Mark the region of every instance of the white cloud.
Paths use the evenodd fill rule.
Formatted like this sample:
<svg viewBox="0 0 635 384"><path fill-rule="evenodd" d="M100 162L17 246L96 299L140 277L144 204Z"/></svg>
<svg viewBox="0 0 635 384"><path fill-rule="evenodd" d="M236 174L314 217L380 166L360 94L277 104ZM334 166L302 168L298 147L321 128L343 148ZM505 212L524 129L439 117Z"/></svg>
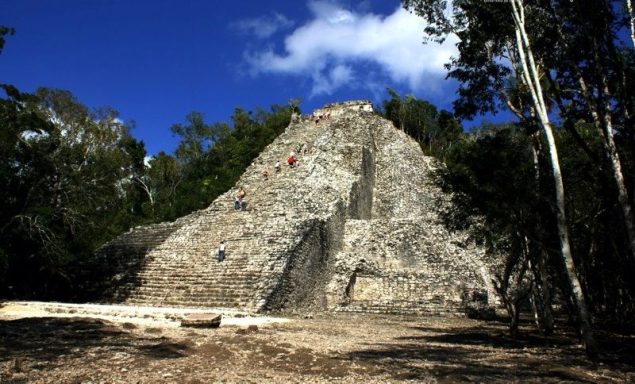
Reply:
<svg viewBox="0 0 635 384"><path fill-rule="evenodd" d="M288 29L294 25L293 21L278 13L275 13L270 16L262 16L257 18L241 20L231 24L232 27L244 33L252 35L260 39L267 39L280 30Z"/></svg>
<svg viewBox="0 0 635 384"><path fill-rule="evenodd" d="M456 37L450 37L441 45L434 43L422 44L424 25L424 20L399 7L390 15L384 16L348 10L331 1L319 0L309 2L308 6L313 15L312 19L297 28L285 37L283 52L277 52L272 47L244 53L253 75L268 73L288 74L310 77L313 83L311 95L330 94L342 87L361 88L377 83L377 76L388 76L393 83L406 83L413 91L435 87L434 82L438 82L445 77L444 65L457 52L455 47ZM380 67L379 71L361 70L360 64L370 64Z"/></svg>
<svg viewBox="0 0 635 384"><path fill-rule="evenodd" d="M315 94L330 94L337 89L349 83L354 80L353 70L350 66L339 64L330 68L326 74L322 73L322 71L316 71L313 75L313 79L314 85L312 93Z"/></svg>

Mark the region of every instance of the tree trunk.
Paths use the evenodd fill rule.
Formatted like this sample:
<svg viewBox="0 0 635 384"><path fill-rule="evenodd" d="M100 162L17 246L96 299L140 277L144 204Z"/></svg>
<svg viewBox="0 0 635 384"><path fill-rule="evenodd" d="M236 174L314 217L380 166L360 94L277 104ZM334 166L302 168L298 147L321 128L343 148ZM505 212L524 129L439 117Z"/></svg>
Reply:
<svg viewBox="0 0 635 384"><path fill-rule="evenodd" d="M155 208L154 207L154 200L152 192L150 188L147 183L143 181L144 180L140 177L135 177L134 180L136 180L142 187L148 198L150 202L151 207Z"/></svg>
<svg viewBox="0 0 635 384"><path fill-rule="evenodd" d="M628 14L630 21L630 35L634 48L635 46L635 19L631 0L626 0L626 3Z"/></svg>
<svg viewBox="0 0 635 384"><path fill-rule="evenodd" d="M538 273L539 273L542 290L544 308L543 309L544 331L545 335L550 335L553 333L554 325L554 321L552 309L552 305L551 286L545 263L546 252L541 252L538 263Z"/></svg>
<svg viewBox="0 0 635 384"><path fill-rule="evenodd" d="M537 325L545 335L549 335L553 332L554 322L551 306L551 290L548 279L545 263L546 254L538 245L534 243L530 251L536 255L537 265L530 264L534 277L535 285L532 294L534 294L533 303L535 307L536 315L540 317ZM538 192L541 184L540 179L539 155L542 153L542 146L538 136L540 132L536 132L531 136L532 142L532 153L534 168L535 187ZM541 305L537 305L536 300L540 300ZM536 118L533 112L532 117Z"/></svg>
<svg viewBox="0 0 635 384"><path fill-rule="evenodd" d="M590 319L581 285L576 272L575 264L572 257L568 232L566 224L564 187L559 162L556 145L544 100L541 86L528 37L525 30L524 7L522 0L512 0L512 13L516 30L517 47L522 67L522 74L529 87L533 103L538 114L540 124L546 137L551 162L553 179L555 186L557 214L557 226L561 248L561 255L563 259L567 276L575 303L579 318L579 325L587 355L593 357L597 355L597 348L593 335Z"/></svg>
<svg viewBox="0 0 635 384"><path fill-rule="evenodd" d="M618 200L621 210L622 216L622 220L627 237L629 249L629 268L635 267L635 227L633 223L632 208L629 199L621 167L621 163L613 135L612 119L608 102L610 95L605 74L601 73L603 101L601 106L594 106L594 103L590 96L590 92L583 77L579 75L578 81L581 87L585 100L589 107L594 124L601 138L606 156L611 166L613 178L616 184L618 192ZM597 110L602 107L602 118Z"/></svg>
<svg viewBox="0 0 635 384"><path fill-rule="evenodd" d="M618 188L618 199L622 212L624 225L626 230L630 249L630 254L631 258L630 262L631 266L635 266L635 232L631 207L621 168L621 163L613 135L613 130L609 104L610 96L606 76L602 73L602 92L605 97L603 114L604 124L602 125L604 129L603 140L613 171L613 176Z"/></svg>
<svg viewBox="0 0 635 384"><path fill-rule="evenodd" d="M535 320L537 326L540 331L547 336L552 334L554 325L553 316L551 309L551 298L550 287L548 282L548 278L544 269L544 255L538 253L537 257L538 261L535 263L530 263L530 267L532 271L534 279L534 283L532 287L531 296L531 302Z"/></svg>
<svg viewBox="0 0 635 384"><path fill-rule="evenodd" d="M512 300L509 305L510 324L509 327L510 337L515 338L518 336L518 330L520 314L520 305L516 300Z"/></svg>

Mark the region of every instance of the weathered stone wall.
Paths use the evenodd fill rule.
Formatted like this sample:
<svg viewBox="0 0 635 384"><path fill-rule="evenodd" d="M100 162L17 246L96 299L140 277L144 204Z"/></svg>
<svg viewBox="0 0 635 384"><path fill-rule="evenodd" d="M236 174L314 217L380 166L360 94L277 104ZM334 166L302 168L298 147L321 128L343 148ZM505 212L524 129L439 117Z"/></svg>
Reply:
<svg viewBox="0 0 635 384"><path fill-rule="evenodd" d="M334 258L332 266L333 276L327 288L327 305L331 310L403 313L461 313L474 295L488 298L491 304L495 303L495 295L491 281L490 269L485 260L483 250L467 242L465 234L448 232L440 221L439 210L448 200L433 183L431 174L435 167L433 159L424 156L418 144L384 120L371 117L369 123L373 128L375 177L371 220L349 220L346 225L343 250Z"/></svg>
<svg viewBox="0 0 635 384"><path fill-rule="evenodd" d="M362 160L359 177L357 181L353 183L349 199L348 216L353 219L371 219L373 201L373 195L375 180L375 162L374 155L371 149L367 148L363 148L362 153Z"/></svg>
<svg viewBox="0 0 635 384"><path fill-rule="evenodd" d="M343 230L346 218L344 204L339 204L334 214L327 220L314 220L309 230L295 248L290 250L284 270L271 294L266 301L265 310L294 310L309 309L326 310L326 304L324 296L324 287L328 279L328 268L329 262L340 249L343 235Z"/></svg>
<svg viewBox="0 0 635 384"><path fill-rule="evenodd" d="M327 117L337 117L349 113L373 113L373 108L372 103L368 100L353 100L349 101L326 104L323 108L317 109L312 113L312 117L319 119Z"/></svg>
<svg viewBox="0 0 635 384"><path fill-rule="evenodd" d="M233 210L234 189L222 195L207 208L165 225L137 230L142 236L125 235L103 248L104 255L134 259L137 265L113 280L114 292L106 298L131 304L215 307L238 307L248 310L302 310L310 308L343 311L365 311L411 313L459 313L472 292L491 292L488 269L483 260L483 252L465 241L461 234L451 234L440 224L437 209L448 200L431 183L429 172L435 163L423 154L417 143L393 127L391 123L366 111L367 102L353 102L324 107L331 112L318 120L294 119L284 133L262 152L237 183L246 188L249 208L246 212ZM303 143L309 144L309 153L300 153L300 167L285 167L278 173L272 168L276 161L284 162L290 151ZM226 242L226 259L222 264L215 261L217 246L221 240ZM269 171L268 179L261 176L264 169Z"/></svg>

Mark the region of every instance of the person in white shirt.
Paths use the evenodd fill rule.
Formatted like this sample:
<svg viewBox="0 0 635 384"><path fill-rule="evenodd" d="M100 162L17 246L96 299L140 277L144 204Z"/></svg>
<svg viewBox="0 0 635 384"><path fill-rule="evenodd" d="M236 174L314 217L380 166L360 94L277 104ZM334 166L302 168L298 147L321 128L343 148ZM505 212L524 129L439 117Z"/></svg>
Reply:
<svg viewBox="0 0 635 384"><path fill-rule="evenodd" d="M218 262L223 262L223 261L225 258L225 246L224 241L221 241L218 250Z"/></svg>

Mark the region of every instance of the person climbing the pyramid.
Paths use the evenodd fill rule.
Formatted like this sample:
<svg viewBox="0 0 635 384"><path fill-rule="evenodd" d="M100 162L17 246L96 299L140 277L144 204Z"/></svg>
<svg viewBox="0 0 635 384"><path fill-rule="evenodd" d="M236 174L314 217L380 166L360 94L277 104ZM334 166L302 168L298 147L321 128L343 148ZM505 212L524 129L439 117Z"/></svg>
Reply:
<svg viewBox="0 0 635 384"><path fill-rule="evenodd" d="M240 186L236 198L234 208L236 210L245 210L247 204L244 200L245 196L246 196L246 192L243 186Z"/></svg>
<svg viewBox="0 0 635 384"><path fill-rule="evenodd" d="M221 241L218 248L218 262L223 262L225 258L225 246L224 241Z"/></svg>
<svg viewBox="0 0 635 384"><path fill-rule="evenodd" d="M308 144L305 142L303 142L300 147L299 153L303 155L306 155L309 151Z"/></svg>
<svg viewBox="0 0 635 384"><path fill-rule="evenodd" d="M297 166L298 160L295 151L292 150L290 153L289 157L287 158L287 162L290 168L293 168Z"/></svg>

